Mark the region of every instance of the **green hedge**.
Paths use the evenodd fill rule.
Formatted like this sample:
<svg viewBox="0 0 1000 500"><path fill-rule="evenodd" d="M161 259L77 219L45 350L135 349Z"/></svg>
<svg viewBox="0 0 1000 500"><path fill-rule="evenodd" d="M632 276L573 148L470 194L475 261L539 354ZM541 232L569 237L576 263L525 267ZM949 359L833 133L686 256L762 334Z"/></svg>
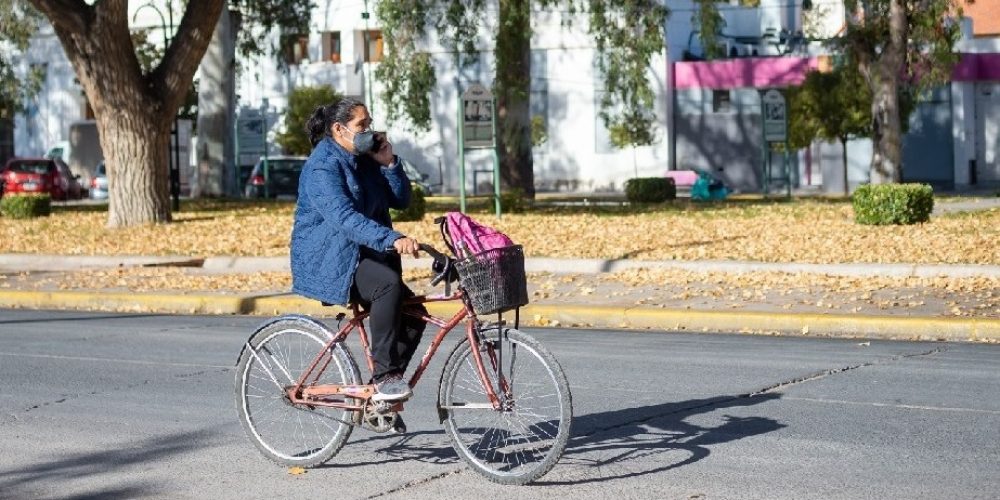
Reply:
<svg viewBox="0 0 1000 500"><path fill-rule="evenodd" d="M672 178L664 177L651 177L647 178L637 178L629 179L625 185L625 192L627 200L634 203L658 203L676 198L676 187Z"/></svg>
<svg viewBox="0 0 1000 500"><path fill-rule="evenodd" d="M390 216L392 220L397 222L402 221L417 221L422 219L426 212L426 200L423 190L418 186L414 184L412 187L412 192L409 206L404 210L390 209Z"/></svg>
<svg viewBox="0 0 1000 500"><path fill-rule="evenodd" d="M933 193L931 186L924 184L883 184L879 185L862 185L853 193L852 202L856 223L870 225L911 224L928 221L934 204Z"/></svg>
<svg viewBox="0 0 1000 500"><path fill-rule="evenodd" d="M516 188L506 192L502 193L500 197L502 213L523 213L527 210L529 203L526 199L522 190L518 188Z"/></svg>
<svg viewBox="0 0 1000 500"><path fill-rule="evenodd" d="M6 217L19 219L49 216L51 212L51 197L47 194L8 194L0 199L0 214Z"/></svg>

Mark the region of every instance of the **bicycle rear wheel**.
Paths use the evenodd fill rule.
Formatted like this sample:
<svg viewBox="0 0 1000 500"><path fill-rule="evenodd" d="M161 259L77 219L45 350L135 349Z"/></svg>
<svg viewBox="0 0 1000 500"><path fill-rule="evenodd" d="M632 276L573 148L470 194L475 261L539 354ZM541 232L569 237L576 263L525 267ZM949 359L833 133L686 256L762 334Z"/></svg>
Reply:
<svg viewBox="0 0 1000 500"><path fill-rule="evenodd" d="M320 465L334 456L346 442L353 428L350 424L358 418L358 412L332 408L293 405L288 398L284 388L295 383L333 335L323 324L304 316L283 316L264 325L251 336L243 350L237 365L235 390L236 404L240 420L248 436L257 448L270 460L281 465L308 467ZM324 354L329 360L329 364L316 384L356 384L360 378L357 367L349 351L339 342Z"/></svg>
<svg viewBox="0 0 1000 500"><path fill-rule="evenodd" d="M472 347L467 339L459 343L446 362L439 391L439 408L444 414L446 431L460 457L474 470L494 482L517 485L529 483L547 473L561 457L569 437L572 418L572 398L567 380L555 357L532 337L515 329L491 329L483 334L479 348L487 375L497 395L501 397L503 408L498 411L490 404L473 357ZM498 367L500 363L508 391L504 392L498 383Z"/></svg>

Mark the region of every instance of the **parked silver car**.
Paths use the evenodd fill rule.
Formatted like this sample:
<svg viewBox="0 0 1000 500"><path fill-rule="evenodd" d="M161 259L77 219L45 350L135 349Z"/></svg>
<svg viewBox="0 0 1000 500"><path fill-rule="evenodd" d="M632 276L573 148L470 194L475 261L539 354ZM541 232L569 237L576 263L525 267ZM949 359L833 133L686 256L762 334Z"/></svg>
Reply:
<svg viewBox="0 0 1000 500"><path fill-rule="evenodd" d="M101 161L97 166L90 182L90 187L89 191L91 199L100 200L108 199L108 179L106 173L105 161Z"/></svg>

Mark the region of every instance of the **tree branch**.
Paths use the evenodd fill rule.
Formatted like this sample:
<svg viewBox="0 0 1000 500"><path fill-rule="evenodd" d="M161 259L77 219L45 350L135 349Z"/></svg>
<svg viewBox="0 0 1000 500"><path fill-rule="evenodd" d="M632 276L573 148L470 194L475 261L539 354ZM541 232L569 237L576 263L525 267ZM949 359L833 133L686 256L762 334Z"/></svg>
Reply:
<svg viewBox="0 0 1000 500"><path fill-rule="evenodd" d="M87 4L82 0L30 0L34 7L45 15L54 28L68 32L83 34L87 31L93 18L93 7Z"/></svg>
<svg viewBox="0 0 1000 500"><path fill-rule="evenodd" d="M151 84L157 92L168 109L175 111L182 101L195 72L212 38L214 30L226 1L222 0L200 0L189 2L176 32L161 62L148 78Z"/></svg>

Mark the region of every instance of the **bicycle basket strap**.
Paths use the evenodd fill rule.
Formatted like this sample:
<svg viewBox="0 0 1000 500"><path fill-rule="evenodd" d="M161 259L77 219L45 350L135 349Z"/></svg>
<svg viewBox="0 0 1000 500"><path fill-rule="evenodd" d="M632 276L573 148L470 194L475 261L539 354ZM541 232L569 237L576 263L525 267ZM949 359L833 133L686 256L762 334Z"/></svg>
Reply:
<svg viewBox="0 0 1000 500"><path fill-rule="evenodd" d="M459 212L449 212L445 214L447 231L454 245L455 255L460 258L464 258L490 250L514 245L512 240L505 234L495 229L477 222L469 216Z"/></svg>

